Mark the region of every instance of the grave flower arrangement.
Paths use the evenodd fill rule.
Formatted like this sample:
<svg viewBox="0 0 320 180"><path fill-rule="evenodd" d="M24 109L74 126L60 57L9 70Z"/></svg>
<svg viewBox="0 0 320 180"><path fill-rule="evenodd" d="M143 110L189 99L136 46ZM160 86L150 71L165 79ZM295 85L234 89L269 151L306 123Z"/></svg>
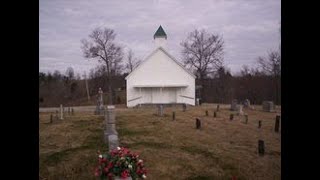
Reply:
<svg viewBox="0 0 320 180"><path fill-rule="evenodd" d="M139 155L135 153L130 152L130 150L126 148L122 147L117 147L117 148L106 154L101 154L98 150L98 165L95 170L95 176L100 177L101 180L113 180L116 178L126 179L131 177L133 180L140 179L145 179L146 177L147 171L145 167L144 166L143 160L139 159Z"/></svg>

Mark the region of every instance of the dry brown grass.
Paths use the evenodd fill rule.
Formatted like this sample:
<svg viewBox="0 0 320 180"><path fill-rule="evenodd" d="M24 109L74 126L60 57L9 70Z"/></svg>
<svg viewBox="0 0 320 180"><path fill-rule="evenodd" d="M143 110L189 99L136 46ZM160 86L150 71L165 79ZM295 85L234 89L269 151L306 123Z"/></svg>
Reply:
<svg viewBox="0 0 320 180"><path fill-rule="evenodd" d="M182 107L175 107L165 108L166 116L162 117L155 116L156 108L131 109L123 108L117 109L116 116L119 135L121 145L127 146L133 151L139 153L149 171L147 179L230 179L233 174L240 179L280 179L281 166L281 134L274 132L275 115L280 113L282 108L278 108L276 113L261 112L261 106L256 106L256 110L244 110L249 116L248 124L241 123L245 118L237 115L233 121L229 121L229 115L234 112L229 111L227 106L220 106L220 111L217 118L213 118L213 110L217 105L206 104L200 107L188 107L187 112L182 112ZM49 179L93 179L93 169L96 164L96 150L108 148L104 145L103 138L104 119L100 117L92 115L94 113L87 112L67 118L63 122L48 124L50 118L49 113L40 113L40 176ZM257 152L258 139L265 140L265 155L261 158ZM200 117L202 121L202 130L195 130L195 117ZM176 121L172 121L172 111L176 111ZM258 130L258 120L262 120L262 129ZM205 110L209 110L209 116L205 117Z"/></svg>
<svg viewBox="0 0 320 180"><path fill-rule="evenodd" d="M40 167L39 171L40 179L84 179L95 179L93 174L97 156L96 155L97 150L108 150L103 140L104 118L86 113L78 113L73 116L68 116L63 120L50 124L50 113L40 113L39 133L40 135L39 139L40 141L39 148L40 152L39 156L40 162Z"/></svg>
<svg viewBox="0 0 320 180"><path fill-rule="evenodd" d="M249 116L248 124L243 124L244 116L235 116L234 121L229 121L229 115L236 112L230 112L227 106L221 106L218 114L218 118L213 118L213 110L216 106L206 104L200 107L191 107L186 112L182 112L181 108L177 107L165 108L166 117L161 117L155 116L156 109L151 108L147 109L129 109L117 112L117 127L121 144L141 153L141 157L145 159L146 165L149 169L148 179L229 179L234 175L241 179L281 179L280 170L281 172L281 134L274 132L275 115L280 113L280 107L275 113L261 112L261 106L256 106L256 110L244 110ZM265 141L265 154L262 158L258 154L257 146L259 138ZM202 121L202 130L195 130L195 117L200 117ZM172 121L172 112L176 111L176 121ZM258 120L262 120L262 129L258 129ZM209 110L209 116L205 117L205 110Z"/></svg>

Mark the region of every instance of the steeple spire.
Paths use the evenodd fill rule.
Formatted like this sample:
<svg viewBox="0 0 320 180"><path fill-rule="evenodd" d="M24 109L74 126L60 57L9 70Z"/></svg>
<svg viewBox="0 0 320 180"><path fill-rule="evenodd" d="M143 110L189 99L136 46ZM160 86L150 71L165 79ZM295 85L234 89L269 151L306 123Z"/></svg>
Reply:
<svg viewBox="0 0 320 180"><path fill-rule="evenodd" d="M158 37L165 37L163 38L167 39L167 36L161 25L160 25L158 29L154 35L154 39Z"/></svg>

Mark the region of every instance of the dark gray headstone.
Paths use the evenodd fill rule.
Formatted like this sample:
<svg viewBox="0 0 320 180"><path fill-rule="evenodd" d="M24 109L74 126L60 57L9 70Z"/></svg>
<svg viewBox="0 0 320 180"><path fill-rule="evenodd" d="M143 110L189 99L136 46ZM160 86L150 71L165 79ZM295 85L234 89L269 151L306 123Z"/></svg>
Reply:
<svg viewBox="0 0 320 180"><path fill-rule="evenodd" d="M217 112L215 110L213 116L214 118L217 117Z"/></svg>
<svg viewBox="0 0 320 180"><path fill-rule="evenodd" d="M260 119L258 122L258 128L261 128L262 122Z"/></svg>
<svg viewBox="0 0 320 180"><path fill-rule="evenodd" d="M198 118L196 118L196 129L200 129L201 127L201 120Z"/></svg>
<svg viewBox="0 0 320 180"><path fill-rule="evenodd" d="M263 156L265 152L264 141L262 140L258 140L258 151L259 155Z"/></svg>
<svg viewBox="0 0 320 180"><path fill-rule="evenodd" d="M54 122L53 121L53 116L54 115L50 114L50 123Z"/></svg>
<svg viewBox="0 0 320 180"><path fill-rule="evenodd" d="M249 123L248 122L248 115L245 115L245 124Z"/></svg>
<svg viewBox="0 0 320 180"><path fill-rule="evenodd" d="M185 112L187 107L185 103L182 105L183 111L184 112Z"/></svg>
<svg viewBox="0 0 320 180"><path fill-rule="evenodd" d="M276 116L275 127L275 132L279 132L280 120L280 116L278 115Z"/></svg>

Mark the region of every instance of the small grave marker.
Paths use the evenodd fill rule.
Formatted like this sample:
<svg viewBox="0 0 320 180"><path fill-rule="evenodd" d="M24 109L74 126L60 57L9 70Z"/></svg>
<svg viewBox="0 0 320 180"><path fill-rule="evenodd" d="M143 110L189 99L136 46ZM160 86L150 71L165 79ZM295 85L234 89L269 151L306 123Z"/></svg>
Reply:
<svg viewBox="0 0 320 180"><path fill-rule="evenodd" d="M217 112L215 110L213 116L215 119L217 116Z"/></svg>
<svg viewBox="0 0 320 180"><path fill-rule="evenodd" d="M220 106L218 104L216 109L218 113Z"/></svg>
<svg viewBox="0 0 320 180"><path fill-rule="evenodd" d="M249 123L248 122L248 115L246 113L245 118L245 124Z"/></svg>
<svg viewBox="0 0 320 180"><path fill-rule="evenodd" d="M172 115L172 120L175 120L175 112L173 112Z"/></svg>
<svg viewBox="0 0 320 180"><path fill-rule="evenodd" d="M207 109L205 113L206 115L207 117L208 115L208 111Z"/></svg>
<svg viewBox="0 0 320 180"><path fill-rule="evenodd" d="M200 129L201 127L201 122L199 118L196 118L196 129Z"/></svg>
<svg viewBox="0 0 320 180"><path fill-rule="evenodd" d="M233 114L230 114L230 120L233 120L234 116Z"/></svg>
<svg viewBox="0 0 320 180"><path fill-rule="evenodd" d="M261 122L262 123L260 119L258 123L258 127L260 130L261 126Z"/></svg>
<svg viewBox="0 0 320 180"><path fill-rule="evenodd" d="M279 132L280 120L280 115L278 115L276 116L275 127L275 132Z"/></svg>
<svg viewBox="0 0 320 180"><path fill-rule="evenodd" d="M62 103L60 106L60 120L63 120L63 113L64 109Z"/></svg>
<svg viewBox="0 0 320 180"><path fill-rule="evenodd" d="M264 142L263 140L259 140L258 143L258 152L260 156L263 156L265 151Z"/></svg>

